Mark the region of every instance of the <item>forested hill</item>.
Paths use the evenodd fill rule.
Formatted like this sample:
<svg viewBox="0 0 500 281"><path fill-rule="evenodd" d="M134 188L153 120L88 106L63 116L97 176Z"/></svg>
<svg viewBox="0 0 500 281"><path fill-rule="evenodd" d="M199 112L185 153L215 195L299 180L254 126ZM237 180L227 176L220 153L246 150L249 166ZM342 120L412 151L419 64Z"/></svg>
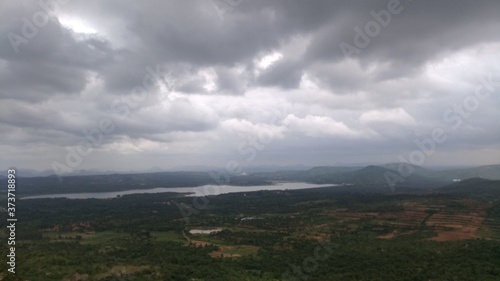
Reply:
<svg viewBox="0 0 500 281"><path fill-rule="evenodd" d="M453 183L449 185L437 189L437 191L444 193L457 195L471 197L476 197L480 199L490 199L488 200L500 199L500 180L490 180L479 178L473 178Z"/></svg>

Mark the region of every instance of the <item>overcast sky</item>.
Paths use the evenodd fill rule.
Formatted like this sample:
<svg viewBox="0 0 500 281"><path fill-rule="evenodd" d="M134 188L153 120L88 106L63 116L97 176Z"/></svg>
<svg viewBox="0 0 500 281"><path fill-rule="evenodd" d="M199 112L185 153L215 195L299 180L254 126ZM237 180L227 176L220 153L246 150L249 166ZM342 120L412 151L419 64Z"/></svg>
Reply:
<svg viewBox="0 0 500 281"><path fill-rule="evenodd" d="M426 165L448 164L469 165L500 163L500 1L372 1L256 0L84 1L58 0L27 1L2 0L0 4L0 128L1 168L68 169L144 170L155 167L167 169L181 166L204 165L222 167L228 165L340 165L344 164L398 162L401 158Z"/></svg>

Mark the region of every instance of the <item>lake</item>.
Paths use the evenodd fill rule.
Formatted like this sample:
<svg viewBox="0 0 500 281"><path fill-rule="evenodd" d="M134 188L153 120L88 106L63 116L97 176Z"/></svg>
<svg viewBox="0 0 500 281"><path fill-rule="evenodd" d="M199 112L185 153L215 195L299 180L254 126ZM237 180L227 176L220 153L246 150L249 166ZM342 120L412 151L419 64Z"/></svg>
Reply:
<svg viewBox="0 0 500 281"><path fill-rule="evenodd" d="M284 182L271 185L247 186L215 185L206 185L195 187L176 187L166 188L162 187L147 189L138 189L122 191L110 192L73 193L61 194L51 194L31 196L24 197L20 199L60 198L77 199L88 199L92 198L101 199L108 199L130 194L161 193L167 192L186 193L186 196L202 196L215 195L239 192L250 192L264 190L293 190L314 188L332 186L338 186L335 184L316 184L293 182Z"/></svg>
<svg viewBox="0 0 500 281"><path fill-rule="evenodd" d="M189 230L189 233L194 235L199 234L212 234L220 232L224 229L221 228L216 228L212 229L195 229Z"/></svg>

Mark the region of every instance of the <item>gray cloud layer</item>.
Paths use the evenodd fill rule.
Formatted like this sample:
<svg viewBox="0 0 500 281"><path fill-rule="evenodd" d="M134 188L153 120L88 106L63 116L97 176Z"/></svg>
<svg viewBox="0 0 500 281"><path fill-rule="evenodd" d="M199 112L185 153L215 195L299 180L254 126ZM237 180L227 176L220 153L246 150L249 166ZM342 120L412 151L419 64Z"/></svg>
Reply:
<svg viewBox="0 0 500 281"><path fill-rule="evenodd" d="M223 166L231 159L243 165L272 164L331 164L367 162L393 162L419 148L417 143L432 136L433 129L442 128L447 136L445 143L436 143L435 151L427 156L424 164L485 164L498 162L500 155L499 115L500 47L500 1L322 1L230 1L226 0L186 1L44 1L3 1L0 5L0 117L2 168L13 166L50 170L56 161L70 169L104 168L109 169L146 169L154 166L167 168L185 165L210 165ZM68 151L79 150L82 160L74 167L67 164ZM100 131L103 139L93 144L87 133ZM112 129L102 131L102 123L111 122ZM342 46L355 50L349 57ZM83 148L90 143L93 151Z"/></svg>

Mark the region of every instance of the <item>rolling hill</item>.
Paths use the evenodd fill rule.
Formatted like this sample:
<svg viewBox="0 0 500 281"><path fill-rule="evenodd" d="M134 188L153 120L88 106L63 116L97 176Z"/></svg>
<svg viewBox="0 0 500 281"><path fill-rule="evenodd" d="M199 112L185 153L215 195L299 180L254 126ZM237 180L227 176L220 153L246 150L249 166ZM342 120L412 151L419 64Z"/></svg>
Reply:
<svg viewBox="0 0 500 281"><path fill-rule="evenodd" d="M473 178L453 183L440 188L436 189L436 191L444 193L457 195L469 197L485 199L490 200L500 199L500 180L491 180L480 178Z"/></svg>

